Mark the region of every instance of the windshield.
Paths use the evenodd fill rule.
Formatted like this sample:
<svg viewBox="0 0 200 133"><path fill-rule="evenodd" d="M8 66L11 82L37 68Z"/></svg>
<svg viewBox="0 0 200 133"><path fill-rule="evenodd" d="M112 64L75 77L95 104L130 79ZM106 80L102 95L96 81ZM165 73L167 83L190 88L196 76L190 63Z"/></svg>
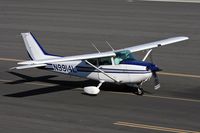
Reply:
<svg viewBox="0 0 200 133"><path fill-rule="evenodd" d="M129 50L123 50L125 51L116 52L116 57L114 57L114 60L115 64L121 64L119 63L125 60L136 60L133 55Z"/></svg>

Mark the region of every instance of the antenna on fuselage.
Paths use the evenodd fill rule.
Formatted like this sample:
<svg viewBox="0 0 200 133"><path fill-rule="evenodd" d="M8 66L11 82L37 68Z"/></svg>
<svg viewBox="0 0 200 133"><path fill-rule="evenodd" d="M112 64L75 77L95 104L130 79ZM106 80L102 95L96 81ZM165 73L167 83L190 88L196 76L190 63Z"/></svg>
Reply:
<svg viewBox="0 0 200 133"><path fill-rule="evenodd" d="M115 51L108 41L106 41L106 42L110 48L111 48L113 52Z"/></svg>
<svg viewBox="0 0 200 133"><path fill-rule="evenodd" d="M91 42L92 46L99 52L97 53L102 53L100 51L92 41Z"/></svg>

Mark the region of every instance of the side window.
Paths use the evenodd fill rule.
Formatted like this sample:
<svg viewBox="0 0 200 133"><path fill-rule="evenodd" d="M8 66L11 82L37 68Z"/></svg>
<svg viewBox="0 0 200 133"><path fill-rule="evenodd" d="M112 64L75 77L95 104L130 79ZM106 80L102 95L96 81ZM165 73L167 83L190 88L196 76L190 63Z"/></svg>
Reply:
<svg viewBox="0 0 200 133"><path fill-rule="evenodd" d="M99 65L112 65L111 57L108 57L104 58L100 58L99 61Z"/></svg>
<svg viewBox="0 0 200 133"><path fill-rule="evenodd" d="M90 59L87 61L96 66L98 66L98 59Z"/></svg>

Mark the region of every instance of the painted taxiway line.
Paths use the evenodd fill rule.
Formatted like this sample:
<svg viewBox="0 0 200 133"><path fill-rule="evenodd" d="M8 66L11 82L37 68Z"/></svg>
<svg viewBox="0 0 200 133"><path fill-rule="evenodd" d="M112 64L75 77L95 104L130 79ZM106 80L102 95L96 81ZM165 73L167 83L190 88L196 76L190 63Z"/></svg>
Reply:
<svg viewBox="0 0 200 133"><path fill-rule="evenodd" d="M142 1L148 1L161 2L173 2L186 3L200 3L200 0L139 0Z"/></svg>
<svg viewBox="0 0 200 133"><path fill-rule="evenodd" d="M158 72L159 75L174 76L181 77L194 78L200 78L200 75L194 75L188 74L174 73L162 72Z"/></svg>
<svg viewBox="0 0 200 133"><path fill-rule="evenodd" d="M196 102L200 103L200 100L190 99L184 98L170 97L164 96L160 96L148 95L144 94L143 96L145 97L154 98L163 99L174 100L183 101L192 102ZM133 93L119 92L111 92L109 93L124 95L135 95L133 96L137 95Z"/></svg>
<svg viewBox="0 0 200 133"><path fill-rule="evenodd" d="M53 84L44 83L32 82L25 82L20 84L34 85L41 86L49 87L56 86ZM9 83L16 82L12 80L8 80L0 79L0 82Z"/></svg>
<svg viewBox="0 0 200 133"><path fill-rule="evenodd" d="M120 121L113 123L115 125L127 127L136 128L151 130L158 131L170 132L177 133L200 133L199 131L194 131L182 129L175 128L171 128L167 127L157 126L142 124L135 123L125 122Z"/></svg>
<svg viewBox="0 0 200 133"><path fill-rule="evenodd" d="M154 98L163 99L174 100L183 101L192 102L196 102L200 103L200 100L191 99L181 98L172 97L160 96L146 95L142 95L145 97ZM45 83L33 82L24 82L26 83L22 83L20 84L33 85L42 86L47 87L51 87L56 85L52 84ZM123 95L131 95L135 96L136 95L132 93L118 92L110 92L108 93ZM8 80L0 79L0 82L7 83L11 83L16 81L10 80ZM75 90L83 90L79 88L78 88Z"/></svg>
<svg viewBox="0 0 200 133"><path fill-rule="evenodd" d="M16 59L10 58L9 58L0 58L0 61L5 61L16 62L20 62L25 60Z"/></svg>

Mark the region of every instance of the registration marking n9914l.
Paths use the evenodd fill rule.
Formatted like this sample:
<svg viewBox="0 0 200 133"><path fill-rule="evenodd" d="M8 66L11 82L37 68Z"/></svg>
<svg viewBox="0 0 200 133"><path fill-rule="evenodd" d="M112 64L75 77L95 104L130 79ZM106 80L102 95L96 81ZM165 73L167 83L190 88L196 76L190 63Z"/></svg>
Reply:
<svg viewBox="0 0 200 133"><path fill-rule="evenodd" d="M72 65L56 64L52 64L54 71L65 72L69 73L70 72L76 73L77 72L76 68Z"/></svg>

